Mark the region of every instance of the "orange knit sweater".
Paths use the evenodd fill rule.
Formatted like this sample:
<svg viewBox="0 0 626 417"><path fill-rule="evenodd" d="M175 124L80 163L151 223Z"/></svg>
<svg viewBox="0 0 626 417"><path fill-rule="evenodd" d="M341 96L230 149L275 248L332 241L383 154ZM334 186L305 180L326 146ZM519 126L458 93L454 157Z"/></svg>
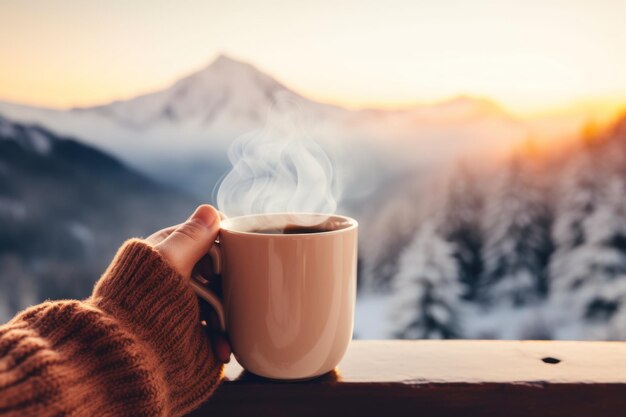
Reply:
<svg viewBox="0 0 626 417"><path fill-rule="evenodd" d="M221 378L222 366L215 360L200 319L198 301L185 279L170 268L164 259L148 245L140 240L131 240L122 247L95 287L92 296L84 301L69 300L43 303L24 311L0 328L0 416L180 416L189 412L208 399Z"/></svg>

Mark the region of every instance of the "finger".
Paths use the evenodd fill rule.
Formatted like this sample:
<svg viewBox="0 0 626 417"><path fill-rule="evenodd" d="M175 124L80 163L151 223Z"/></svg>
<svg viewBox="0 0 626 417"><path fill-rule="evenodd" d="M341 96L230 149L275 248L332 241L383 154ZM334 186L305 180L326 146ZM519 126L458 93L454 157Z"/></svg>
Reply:
<svg viewBox="0 0 626 417"><path fill-rule="evenodd" d="M148 244L155 245L159 243L171 234L175 230L183 224L181 223L176 225L167 227L156 232L144 239ZM220 220L224 220L228 217L222 211L218 211L219 217L220 215Z"/></svg>
<svg viewBox="0 0 626 417"><path fill-rule="evenodd" d="M154 233L148 237L144 239L147 243L153 246L159 243L169 236L174 230L180 226L180 224L179 224L162 229Z"/></svg>
<svg viewBox="0 0 626 417"><path fill-rule="evenodd" d="M219 231L220 223L219 213L211 206L207 205L203 205L198 207L189 219L184 223L178 227L168 236L162 241L155 246L155 248L175 270L185 277L189 277L195 264L207 253L213 244Z"/></svg>
<svg viewBox="0 0 626 417"><path fill-rule="evenodd" d="M222 333L214 331L210 331L210 336L212 348L215 355L218 360L223 363L229 363L231 354L231 348L226 336Z"/></svg>

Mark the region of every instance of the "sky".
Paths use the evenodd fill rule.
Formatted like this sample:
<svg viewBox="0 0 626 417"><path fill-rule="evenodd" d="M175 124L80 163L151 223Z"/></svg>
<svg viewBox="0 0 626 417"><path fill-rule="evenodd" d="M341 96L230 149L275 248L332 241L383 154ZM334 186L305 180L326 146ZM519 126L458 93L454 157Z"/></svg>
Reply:
<svg viewBox="0 0 626 417"><path fill-rule="evenodd" d="M307 97L350 107L398 107L439 101L460 95L488 97L517 112L528 113L583 103L599 104L626 100L626 2L618 0L525 0L476 1L472 0L318 0L262 1L164 0L102 1L66 0L0 0L0 99L60 108L100 104L163 88L182 76L208 65L220 52L253 64Z"/></svg>

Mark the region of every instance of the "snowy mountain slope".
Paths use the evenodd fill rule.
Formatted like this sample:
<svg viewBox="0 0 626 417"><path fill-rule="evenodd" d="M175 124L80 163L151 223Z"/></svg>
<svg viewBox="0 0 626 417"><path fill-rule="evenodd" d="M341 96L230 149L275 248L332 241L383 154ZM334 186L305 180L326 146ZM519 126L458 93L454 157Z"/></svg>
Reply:
<svg viewBox="0 0 626 417"><path fill-rule="evenodd" d="M102 106L73 110L80 113L96 113L115 120L121 124L136 128L147 128L153 125L168 124L206 127L211 125L221 127L228 131L230 126L253 128L265 122L266 112L280 100L288 100L297 101L304 111L318 112L318 117L337 117L348 111L333 106L316 103L295 93L273 78L263 73L247 63L237 61L224 55L221 55L207 67L180 80L164 90L139 96L130 100L118 101Z"/></svg>
<svg viewBox="0 0 626 417"><path fill-rule="evenodd" d="M25 126L13 123L6 119L0 116L0 141L14 141L18 146L28 151L43 155L48 154L56 143L57 139L38 127L34 126Z"/></svg>
<svg viewBox="0 0 626 417"><path fill-rule="evenodd" d="M134 159L128 156L136 151L134 142L141 142L141 138L122 126L97 114L88 114L78 115L70 111L30 106L0 101L0 115L16 122L41 126L48 128L62 135L82 137L85 142L116 154L127 161Z"/></svg>
<svg viewBox="0 0 626 417"><path fill-rule="evenodd" d="M129 237L144 236L167 225L176 223L185 218L197 203L193 198L148 179L110 155L74 139L60 135L46 128L18 123L0 116L0 321L5 321L19 310L48 298L81 298L88 295L94 282L102 272L120 244Z"/></svg>

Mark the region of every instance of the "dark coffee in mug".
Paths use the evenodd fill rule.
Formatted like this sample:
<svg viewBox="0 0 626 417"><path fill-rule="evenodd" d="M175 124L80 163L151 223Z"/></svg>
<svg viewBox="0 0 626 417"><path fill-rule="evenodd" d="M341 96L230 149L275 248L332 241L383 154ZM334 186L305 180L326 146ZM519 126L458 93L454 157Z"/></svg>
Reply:
<svg viewBox="0 0 626 417"><path fill-rule="evenodd" d="M276 228L256 229L251 231L251 233L266 234L303 234L320 233L335 230L322 224L322 225L307 226L290 224L280 228Z"/></svg>

